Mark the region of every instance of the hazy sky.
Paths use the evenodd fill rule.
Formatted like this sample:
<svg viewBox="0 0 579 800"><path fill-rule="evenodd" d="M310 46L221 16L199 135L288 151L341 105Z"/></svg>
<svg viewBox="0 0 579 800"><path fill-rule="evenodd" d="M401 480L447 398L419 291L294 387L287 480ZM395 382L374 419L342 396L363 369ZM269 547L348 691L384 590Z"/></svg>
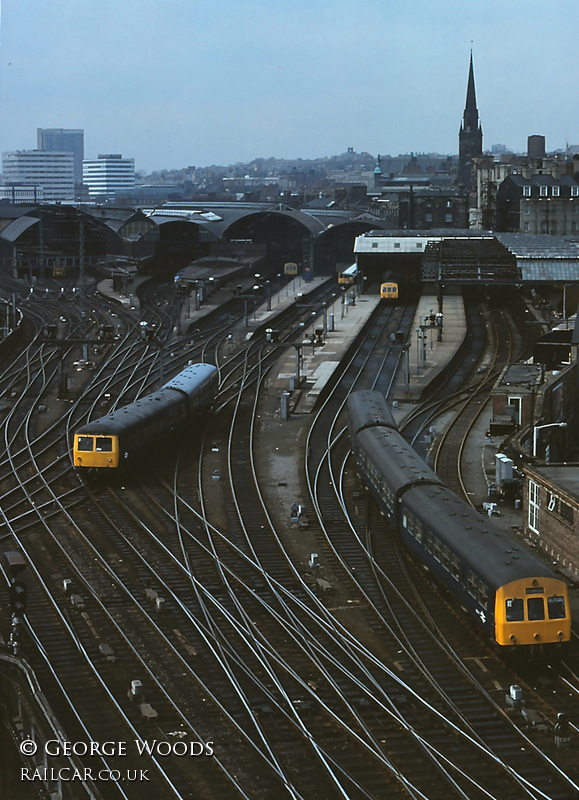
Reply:
<svg viewBox="0 0 579 800"><path fill-rule="evenodd" d="M548 150L579 143L579 0L50 0L0 0L0 151L36 148L36 127L84 128L86 158L113 151L135 158L138 171L249 161L255 157L312 158L341 153L348 149L394 155L409 151L455 153L466 91L469 54L472 40L478 104L486 149L498 142L523 152L528 134L545 134Z"/></svg>

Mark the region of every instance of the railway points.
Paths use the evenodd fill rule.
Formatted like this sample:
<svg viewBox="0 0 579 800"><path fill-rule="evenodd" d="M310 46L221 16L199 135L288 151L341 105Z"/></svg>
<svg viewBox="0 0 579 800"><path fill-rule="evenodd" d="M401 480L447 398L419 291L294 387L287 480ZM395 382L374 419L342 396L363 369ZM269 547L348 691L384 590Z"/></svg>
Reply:
<svg viewBox="0 0 579 800"><path fill-rule="evenodd" d="M355 585L363 585L362 568L350 550L346 555L348 565L356 564L357 573L344 574L333 566L328 552L316 542L316 520L310 503L297 484L302 467L298 460L303 459L303 435L315 416L307 412L314 407L317 394L327 383L334 368L333 364L350 355L353 341L365 321L371 317L376 305L373 297L356 298L356 303L343 309L341 303L334 308L334 326L328 325L323 348L315 342L315 333L318 323L310 324L309 318L304 326L301 347L303 351L303 383L295 394L301 396L296 412L288 422L280 421L278 385L287 387L292 377L295 353L292 346L274 368L268 378L268 385L256 414L256 419L265 438L258 450L260 479L269 486L269 491L279 493L280 508L285 509L285 520L288 530L283 532L285 546L290 550L289 537L294 538L293 546L297 555L294 562L301 574L305 575L308 568L312 576L310 584L318 598L321 607L339 622L351 623L359 641L378 648L383 645L365 619L365 611ZM447 350L436 346L439 337L433 336L432 354L427 350L424 361L418 365L412 356L416 354L416 350L411 350L409 386L397 386L397 390L407 391L408 397L400 397L398 413L404 412L404 403L411 404L412 400L419 397L423 390L414 383L419 379L424 387L437 374L460 345L464 332L457 323L455 333L450 332L446 341L443 333L443 344L448 345ZM267 351L268 345L262 342L263 328L267 327L272 314L278 312L286 299L283 291L271 298L271 309L267 302L238 322L233 332L236 351L261 327L255 340L257 347ZM270 553L271 538L267 534L267 522L255 514L256 503L243 516L247 523L253 545L264 559L264 567L285 586L285 574L275 553ZM161 600L166 601L163 612L155 611L155 617L162 626L175 611L176 606L169 588L179 596L186 597L189 590L180 578L164 564L158 564L156 574L171 578L163 588ZM300 709L300 715L304 714L304 721L316 741L319 733L320 741L325 741L323 731L316 726L316 717L319 713L314 693L306 690L293 697L294 707ZM246 502L251 490L244 482L243 455L240 450L233 454L231 461L236 466L237 472L231 472L235 486L237 500ZM222 481L211 481L211 470L206 472L209 484L208 496L212 499L211 505L215 505L215 490L222 491L225 499L226 491L225 471L217 458L223 450L214 445L211 449L211 458L216 458L215 466L220 467ZM167 714L151 676L148 679L147 692L152 701L152 705L161 719ZM77 622L90 612L91 623L98 629L102 621L97 619L89 596L82 592L83 600L86 596L87 609L79 615L79 609L73 608L71 612ZM430 309L434 307L433 298L427 297L422 299L416 312L414 327L425 323L421 318L430 315ZM188 655L195 655L196 669L203 659L196 656L203 651L200 644L180 622L176 630L187 630L186 638L194 650ZM254 624L261 626L260 609L253 605L253 596L248 593L243 602L252 620L260 620ZM107 636L101 640L110 645L117 656L117 671L124 657L121 642ZM211 586L210 577L205 571L207 566L196 557L195 565L199 579L207 587ZM378 788L384 786L371 777L364 776L364 781L368 781L369 795L382 796ZM301 508L297 524L292 524L290 496ZM153 513L148 500L142 504L144 519L159 515L161 511ZM328 472L329 477L322 476L326 486L338 485L337 472ZM344 687L344 697L355 704L358 700L358 694ZM353 776L358 774L355 764L343 761L346 771ZM344 524L337 521L330 531L332 536L339 536ZM131 669L131 677L146 677L142 667ZM172 532L170 524L163 536L166 544L171 541ZM278 462L272 471L262 468L269 460ZM244 436L240 428L234 435L235 442L244 441ZM101 664L107 659L104 652L99 646L98 660ZM157 578L149 579L145 582L148 587L153 586L158 589ZM196 320L212 309L204 305ZM412 327L411 346L416 348L416 336ZM408 677L410 666L403 658L405 676ZM296 286L295 298L304 290L303 286ZM116 565L116 552L119 548L115 544L112 564ZM288 287L287 305L294 302ZM208 438L210 442L219 438L218 431ZM155 521L154 527L164 531L166 527ZM310 766L300 761L300 770L305 771ZM307 526L298 523L307 517L311 523ZM430 345L430 330L426 328L428 349ZM381 353L386 344L387 335L381 343ZM476 778L478 766L473 766L473 778ZM394 732L389 732L389 742L394 741ZM106 558L110 558L107 548L102 548ZM276 431L275 438L269 435L274 426ZM327 521L332 522L333 516L330 510ZM170 503L165 502L163 508L168 511ZM116 541L115 534L109 532L112 541ZM179 346L175 344L175 352L180 354ZM268 726L267 720L262 716L263 725ZM314 334L314 341L310 341L310 332ZM224 520L222 528L226 528L228 520ZM91 573L87 572L89 579L95 580ZM265 587L260 585L261 592L266 593ZM461 299L451 300L460 305ZM314 684L321 684L316 676ZM280 655L286 656L281 646ZM270 706L267 713L274 715ZM168 684L168 689L172 692L174 688ZM128 580L127 575L122 575L123 580ZM281 372L287 365L287 373ZM268 766L262 765L264 773ZM304 712L308 710L307 720ZM313 560L316 553L320 556ZM226 510L226 501L222 505ZM231 699L227 697L227 705Z"/></svg>

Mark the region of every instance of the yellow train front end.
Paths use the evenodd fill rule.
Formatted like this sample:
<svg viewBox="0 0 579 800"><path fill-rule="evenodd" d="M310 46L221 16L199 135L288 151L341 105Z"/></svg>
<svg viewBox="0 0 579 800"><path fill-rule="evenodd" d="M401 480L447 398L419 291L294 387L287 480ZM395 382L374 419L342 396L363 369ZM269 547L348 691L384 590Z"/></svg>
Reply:
<svg viewBox="0 0 579 800"><path fill-rule="evenodd" d="M118 436L113 435L109 436L101 435L80 434L76 433L74 439L74 447L73 451L74 465L76 468L83 469L83 468L100 470L104 469L117 468L119 464L119 447Z"/></svg>
<svg viewBox="0 0 579 800"><path fill-rule="evenodd" d="M385 282L381 284L380 295L381 299L390 300L397 300L399 292L398 288L398 284L394 282Z"/></svg>
<svg viewBox="0 0 579 800"><path fill-rule="evenodd" d="M498 644L504 646L540 646L568 642L571 634L571 618L567 588L564 582L556 578L538 577L516 580L501 587L496 591L495 620L495 637Z"/></svg>

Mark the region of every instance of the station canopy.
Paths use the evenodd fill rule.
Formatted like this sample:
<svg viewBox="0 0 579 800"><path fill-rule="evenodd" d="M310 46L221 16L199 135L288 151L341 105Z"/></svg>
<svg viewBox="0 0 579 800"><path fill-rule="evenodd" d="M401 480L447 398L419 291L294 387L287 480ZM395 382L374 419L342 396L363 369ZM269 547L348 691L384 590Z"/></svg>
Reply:
<svg viewBox="0 0 579 800"><path fill-rule="evenodd" d="M421 275L423 281L462 284L478 284L499 283L504 285L558 283L579 283L579 238L490 232L484 231L432 229L424 230L371 231L356 238L354 252L367 258L372 256L386 260L395 257L402 259L406 256L422 254Z"/></svg>

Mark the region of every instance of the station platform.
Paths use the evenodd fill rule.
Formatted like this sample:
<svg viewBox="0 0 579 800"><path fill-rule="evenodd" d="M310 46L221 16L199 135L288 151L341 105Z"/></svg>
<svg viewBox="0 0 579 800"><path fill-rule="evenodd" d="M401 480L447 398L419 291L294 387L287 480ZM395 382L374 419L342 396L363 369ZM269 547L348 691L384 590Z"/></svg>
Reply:
<svg viewBox="0 0 579 800"><path fill-rule="evenodd" d="M326 308L325 345L321 347L309 343L309 338L322 324L320 316L304 327L298 377L295 347L290 347L280 359L269 380L270 386L279 392L291 390L294 395L293 414L306 415L312 411L319 395L364 325L381 300L377 295L358 295L354 286L345 292L336 285L335 299ZM464 305L460 295L448 295L443 298L441 337L437 327L430 327L431 317L439 312L435 294L423 294L418 303L409 340L408 370L401 364L390 399L396 401L397 407L394 411L396 421L401 422L427 390L429 384L451 360L463 342L466 332ZM254 331L297 300L298 294L306 294L329 279L323 275L306 282L299 276L282 286L272 286L266 299L232 329L232 342L239 344L252 336ZM489 484L494 480L494 458L502 440L490 440L486 437L487 419L483 414L481 425L473 434L476 443L473 449L472 467L468 467L469 491L477 505L487 500ZM225 285L208 296L196 310L191 302L183 304L175 335L184 334L206 316L235 295L236 286ZM139 307L136 289L129 295L121 295L113 291L112 281L104 280L98 286L99 291L137 312ZM414 333L423 328L422 338Z"/></svg>

